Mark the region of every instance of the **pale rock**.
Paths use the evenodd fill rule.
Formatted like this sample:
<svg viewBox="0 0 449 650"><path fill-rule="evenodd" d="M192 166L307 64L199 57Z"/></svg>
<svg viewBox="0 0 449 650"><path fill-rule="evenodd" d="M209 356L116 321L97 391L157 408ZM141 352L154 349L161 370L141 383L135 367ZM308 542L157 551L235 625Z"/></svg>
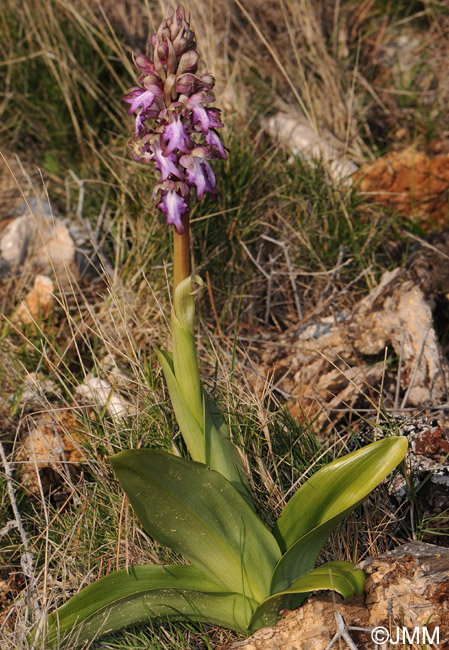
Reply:
<svg viewBox="0 0 449 650"><path fill-rule="evenodd" d="M36 263L39 267L47 269L53 268L58 271L72 263L75 257L75 246L72 238L66 226L58 220L52 219L48 219L41 223L41 228L39 234L42 239L42 245L37 248L35 256Z"/></svg>
<svg viewBox="0 0 449 650"><path fill-rule="evenodd" d="M280 112L268 118L264 125L265 130L276 140L288 146L294 155L309 160L323 160L327 165L332 178L336 181L347 181L358 168L356 164L344 155L344 146L324 127L319 134L304 116L298 112L291 113Z"/></svg>
<svg viewBox="0 0 449 650"><path fill-rule="evenodd" d="M119 419L126 418L134 412L134 408L128 401L112 388L111 384L105 380L88 375L83 383L76 388L76 393L81 397L92 402L102 408L106 407L108 412L113 419Z"/></svg>
<svg viewBox="0 0 449 650"><path fill-rule="evenodd" d="M64 410L47 412L35 417L30 416L26 419L30 427L21 437L17 452L14 457L14 463L18 465L21 482L27 487L30 492L38 496L42 488L44 492L59 482L63 475L70 482L72 474L77 474L84 459L81 446L86 439L75 416L70 411Z"/></svg>
<svg viewBox="0 0 449 650"><path fill-rule="evenodd" d="M56 382L49 378L44 377L35 372L30 372L25 375L23 388L21 396L21 403L25 405L27 409L34 408L38 409L42 407L42 405L48 403L49 396L57 396L62 399L62 396Z"/></svg>
<svg viewBox="0 0 449 650"><path fill-rule="evenodd" d="M75 259L76 247L69 230L60 219L55 218L48 203L30 199L21 205L17 215L5 228L0 237L0 259L8 263L10 267L16 267L23 263L26 257L30 258L35 268L44 273L54 271L59 272L73 263Z"/></svg>
<svg viewBox="0 0 449 650"><path fill-rule="evenodd" d="M41 320L45 320L50 314L54 304L54 286L52 280L48 277L44 275L37 275L35 279L33 288L21 303L13 316L13 321L24 325L33 323L37 323Z"/></svg>
<svg viewBox="0 0 449 650"><path fill-rule="evenodd" d="M329 646L336 631L335 613L340 614L350 628L349 633L352 640L352 647L361 650L372 650L378 648L371 637L371 631L380 626L391 632L392 644L382 644L382 650L392 647L404 648L405 644L392 643L398 629L407 628L411 635L418 627L422 638L421 630L427 628L431 638L438 627L439 644L431 647L447 648L449 640L449 601L447 597L449 589L449 552L447 548L414 542L403 545L375 559L369 558L362 563L367 578L364 591L361 596L343 601L339 594L323 592L312 595L298 610L288 612L284 610L276 626L258 629L250 638L221 646L218 650L323 650ZM341 639L331 646L336 650L350 647ZM416 648L430 647L429 645L406 646Z"/></svg>
<svg viewBox="0 0 449 650"><path fill-rule="evenodd" d="M0 242L0 256L12 266L16 266L22 263L26 255L28 245L35 231L34 225L28 216L24 215L11 221L4 230Z"/></svg>

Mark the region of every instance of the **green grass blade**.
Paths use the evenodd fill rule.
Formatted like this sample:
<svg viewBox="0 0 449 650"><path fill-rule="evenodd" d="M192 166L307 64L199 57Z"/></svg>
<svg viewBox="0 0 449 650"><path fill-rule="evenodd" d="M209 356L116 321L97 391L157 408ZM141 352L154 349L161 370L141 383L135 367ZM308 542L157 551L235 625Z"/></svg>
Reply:
<svg viewBox="0 0 449 650"><path fill-rule="evenodd" d="M302 485L286 505L279 518L273 531L282 551L286 551L302 537L318 526L335 517L342 518L364 499L403 459L407 448L407 440L403 437L389 437L371 444L334 461L318 471Z"/></svg>
<svg viewBox="0 0 449 650"><path fill-rule="evenodd" d="M141 523L156 540L178 552L205 573L217 581L225 590L241 593L257 601L263 600L269 593L273 570L281 556L277 542L245 500L224 477L204 465L176 457L168 453L154 450L132 450L122 452L111 458L111 463Z"/></svg>
<svg viewBox="0 0 449 650"><path fill-rule="evenodd" d="M47 644L57 643L67 637L70 649L79 643L134 624L167 620L174 621L187 620L219 625L244 633L255 604L243 598L240 594L222 592L217 584L193 566L164 566L149 565L131 567L128 574L126 570L110 574L85 588L48 617Z"/></svg>
<svg viewBox="0 0 449 650"><path fill-rule="evenodd" d="M334 590L341 594L345 599L360 594L363 590L365 579L363 571L355 568L353 563L341 561L333 561L324 564L301 577L283 591L272 595L259 605L250 624L250 631L252 632L266 625L273 625L276 620L281 609L298 607L311 591L324 590Z"/></svg>

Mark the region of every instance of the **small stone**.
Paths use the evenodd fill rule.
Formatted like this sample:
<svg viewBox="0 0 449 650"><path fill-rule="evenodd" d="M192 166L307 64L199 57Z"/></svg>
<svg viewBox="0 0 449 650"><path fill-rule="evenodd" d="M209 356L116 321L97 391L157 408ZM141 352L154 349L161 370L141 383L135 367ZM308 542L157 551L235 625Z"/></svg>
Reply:
<svg viewBox="0 0 449 650"><path fill-rule="evenodd" d="M65 475L68 478L77 473L84 458L79 446L85 439L78 422L73 414L64 410L48 412L35 418L29 418L33 425L22 437L14 462L18 464L21 482L35 495L40 495L40 485L45 492L56 483L60 482L61 477Z"/></svg>
<svg viewBox="0 0 449 650"><path fill-rule="evenodd" d="M24 325L33 323L37 323L41 320L45 320L50 314L54 304L54 286L52 281L49 277L42 275L37 275L35 279L34 286L19 306L13 317L13 321Z"/></svg>
<svg viewBox="0 0 449 650"><path fill-rule="evenodd" d="M25 258L29 243L35 232L35 227L29 216L24 215L11 221L4 230L0 242L0 255L2 259L6 261L12 266L16 266L22 264Z"/></svg>
<svg viewBox="0 0 449 650"><path fill-rule="evenodd" d="M25 374L23 387L21 395L21 404L25 406L28 409L37 409L42 408L43 404L47 404L50 396L58 397L61 400L62 395L55 381L49 378L44 377L35 372Z"/></svg>
<svg viewBox="0 0 449 650"><path fill-rule="evenodd" d="M112 388L111 384L105 380L95 377L89 375L82 384L76 388L76 393L80 396L92 402L102 408L106 407L108 412L112 418L119 419L127 417L134 412L134 408L128 401Z"/></svg>
<svg viewBox="0 0 449 650"><path fill-rule="evenodd" d="M75 255L75 246L72 238L67 228L61 221L53 219L42 220L40 227L36 249L35 260L37 266L48 271L53 268L57 271L69 265L74 261ZM40 236L44 240L39 242Z"/></svg>
<svg viewBox="0 0 449 650"><path fill-rule="evenodd" d="M267 132L276 140L288 146L296 157L305 159L318 161L322 159L328 166L329 172L336 182L347 182L351 180L351 176L357 171L358 167L354 162L344 155L344 146L327 130L323 128L319 134L301 113L292 110L291 114L281 112L267 119L264 126Z"/></svg>

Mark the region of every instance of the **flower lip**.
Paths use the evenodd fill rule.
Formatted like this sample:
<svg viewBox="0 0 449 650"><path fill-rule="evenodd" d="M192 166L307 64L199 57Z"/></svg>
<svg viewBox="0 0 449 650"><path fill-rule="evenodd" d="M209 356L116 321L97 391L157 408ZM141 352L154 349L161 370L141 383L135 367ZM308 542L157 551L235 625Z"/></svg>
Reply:
<svg viewBox="0 0 449 650"><path fill-rule="evenodd" d="M174 154L163 155L163 153L159 145L155 142L152 148L154 154L154 158L156 167L161 173L161 180L167 180L170 174L178 178L183 178L183 174L176 164L177 160L177 156Z"/></svg>
<svg viewBox="0 0 449 650"><path fill-rule="evenodd" d="M165 147L163 151L164 157L171 153L176 149L177 149L183 153L188 153L192 147L192 143L186 128L178 115L174 115L171 122L167 125L165 127L163 134L163 138L165 141Z"/></svg>
<svg viewBox="0 0 449 650"><path fill-rule="evenodd" d="M181 156L180 162L186 169L186 180L189 185L195 185L197 194L197 199L202 200L205 190L211 194L216 194L215 183L215 177L209 163L205 158L188 155Z"/></svg>
<svg viewBox="0 0 449 650"><path fill-rule="evenodd" d="M227 154L223 145L217 133L213 130L209 130L204 136L206 143L216 148L219 154L223 159L227 159Z"/></svg>
<svg viewBox="0 0 449 650"><path fill-rule="evenodd" d="M138 110L141 106L143 111L151 107L153 103L155 98L155 94L150 90L143 90L142 88L135 86L124 96L122 97L122 101L130 104L130 107L127 113L131 114Z"/></svg>
<svg viewBox="0 0 449 650"><path fill-rule="evenodd" d="M188 211L188 205L186 201L179 193L174 190L162 190L162 197L158 207L166 216L166 221L167 225L174 225L177 231L180 235L184 234L185 230L182 220L182 216Z"/></svg>
<svg viewBox="0 0 449 650"><path fill-rule="evenodd" d="M199 124L203 133L207 133L210 129L223 127L224 125L220 120L220 113L219 109L213 108L204 108L201 103L197 105L192 107L193 123L197 126Z"/></svg>

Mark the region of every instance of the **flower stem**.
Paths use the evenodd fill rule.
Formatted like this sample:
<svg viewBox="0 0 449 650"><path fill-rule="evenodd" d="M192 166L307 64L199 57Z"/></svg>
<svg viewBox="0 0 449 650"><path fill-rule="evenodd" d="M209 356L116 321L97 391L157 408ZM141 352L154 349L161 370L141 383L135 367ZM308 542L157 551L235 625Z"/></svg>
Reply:
<svg viewBox="0 0 449 650"><path fill-rule="evenodd" d="M181 218L184 228L184 232L181 236L174 227L174 273L173 277L174 289L175 290L179 283L190 276L190 235L189 212L187 211Z"/></svg>

